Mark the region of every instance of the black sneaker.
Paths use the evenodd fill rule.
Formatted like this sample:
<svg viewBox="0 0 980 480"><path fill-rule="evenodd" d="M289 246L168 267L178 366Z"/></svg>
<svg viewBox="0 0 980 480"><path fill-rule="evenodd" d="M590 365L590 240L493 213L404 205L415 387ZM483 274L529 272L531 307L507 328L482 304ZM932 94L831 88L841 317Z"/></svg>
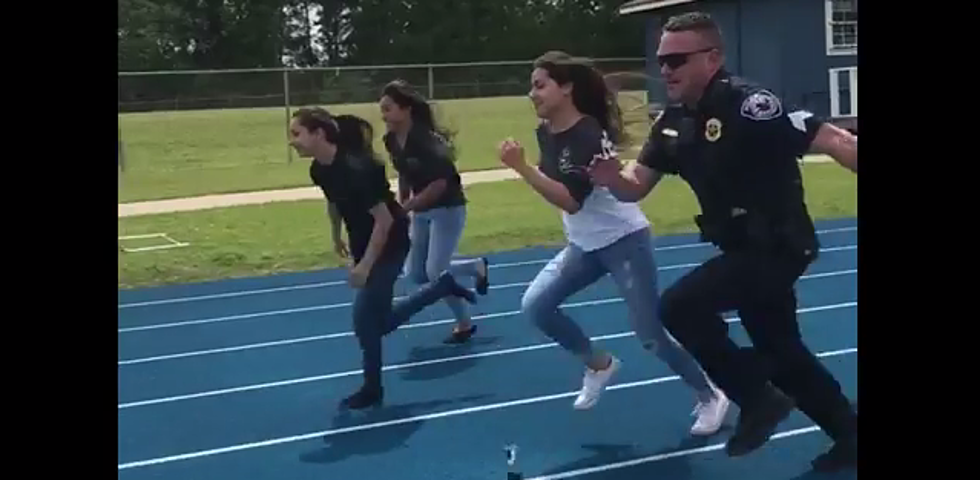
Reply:
<svg viewBox="0 0 980 480"><path fill-rule="evenodd" d="M474 323L469 329L465 330L458 330L454 329L449 336L445 339L443 341L444 344L461 344L467 342L477 330L477 327Z"/></svg>
<svg viewBox="0 0 980 480"><path fill-rule="evenodd" d="M811 462L813 470L820 473L828 473L846 469L857 469L857 440L836 441L833 446L826 452L817 457Z"/></svg>
<svg viewBox="0 0 980 480"><path fill-rule="evenodd" d="M480 271L475 286L477 293L481 295L485 295L488 293L489 285L489 275L488 262L487 258L483 257L482 259L482 271Z"/></svg>
<svg viewBox="0 0 980 480"><path fill-rule="evenodd" d="M728 456L733 457L741 456L751 453L765 444L774 432L779 423L786 419L795 407L794 402L780 391L770 387L765 399L759 402L759 404L750 410L744 409L740 412L734 434L728 441L726 445L726 452Z"/></svg>
<svg viewBox="0 0 980 480"><path fill-rule="evenodd" d="M383 399L383 387L377 387L373 388L367 387L363 387L350 396L342 400L341 406L345 408L358 410L373 407L380 406Z"/></svg>

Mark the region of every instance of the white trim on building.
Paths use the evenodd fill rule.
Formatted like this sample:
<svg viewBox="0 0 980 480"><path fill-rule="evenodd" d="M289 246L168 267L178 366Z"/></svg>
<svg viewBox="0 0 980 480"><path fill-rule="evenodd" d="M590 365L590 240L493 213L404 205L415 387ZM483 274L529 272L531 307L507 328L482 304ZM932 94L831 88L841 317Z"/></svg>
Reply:
<svg viewBox="0 0 980 480"><path fill-rule="evenodd" d="M858 69L856 65L852 67L832 68L828 70L829 74L829 80L830 114L831 118L856 118L858 115ZM842 73L847 75L847 86L848 100L846 110L842 108L841 95L842 91L841 78Z"/></svg>
<svg viewBox="0 0 980 480"><path fill-rule="evenodd" d="M857 18L858 0L824 0L825 8L825 32L826 54L830 56L856 55L858 51L858 23Z"/></svg>

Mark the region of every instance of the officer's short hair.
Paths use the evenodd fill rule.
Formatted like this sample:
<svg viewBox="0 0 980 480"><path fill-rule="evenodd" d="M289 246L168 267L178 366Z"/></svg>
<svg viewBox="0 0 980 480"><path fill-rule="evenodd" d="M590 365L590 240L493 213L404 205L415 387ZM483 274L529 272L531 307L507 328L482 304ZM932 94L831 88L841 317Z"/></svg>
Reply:
<svg viewBox="0 0 980 480"><path fill-rule="evenodd" d="M670 17L664 26L662 31L672 32L694 31L707 38L710 43L718 49L723 51L723 42L720 28L711 15L705 12L694 11L681 14Z"/></svg>

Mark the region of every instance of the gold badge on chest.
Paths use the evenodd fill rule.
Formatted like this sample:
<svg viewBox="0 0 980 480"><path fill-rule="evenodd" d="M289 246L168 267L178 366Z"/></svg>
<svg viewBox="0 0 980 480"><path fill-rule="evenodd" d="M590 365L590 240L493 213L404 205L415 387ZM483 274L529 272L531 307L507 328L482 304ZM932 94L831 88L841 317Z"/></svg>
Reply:
<svg viewBox="0 0 980 480"><path fill-rule="evenodd" d="M705 127L705 137L708 141L713 142L717 141L721 137L722 125L721 121L716 118L711 118L706 122Z"/></svg>

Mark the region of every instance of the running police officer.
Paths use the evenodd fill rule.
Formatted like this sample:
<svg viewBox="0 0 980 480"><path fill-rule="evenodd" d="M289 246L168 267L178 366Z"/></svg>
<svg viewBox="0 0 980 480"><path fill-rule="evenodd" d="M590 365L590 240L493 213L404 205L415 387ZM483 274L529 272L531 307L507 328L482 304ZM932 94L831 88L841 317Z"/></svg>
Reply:
<svg viewBox="0 0 980 480"><path fill-rule="evenodd" d="M695 194L703 211L695 218L705 241L713 242L723 253L699 266L664 292L661 307L662 320L671 333L692 353L708 374L741 410L737 426L725 448L729 456L742 456L762 446L795 406L809 416L834 440L834 447L813 461L814 469L824 471L856 466L857 415L835 379L803 343L796 318L795 281L815 259L820 245L805 203L798 158L807 153L825 153L853 172L857 170L856 136L817 119L812 113L790 108L767 89L726 73L720 30L710 16L703 13L690 13L671 18L664 27L657 55L671 104L655 121L634 169L626 171L615 160L597 161L592 167L593 182L608 187L621 200L640 201L665 174L676 174L687 182ZM754 347L741 349L728 336L721 312L737 310Z"/></svg>

